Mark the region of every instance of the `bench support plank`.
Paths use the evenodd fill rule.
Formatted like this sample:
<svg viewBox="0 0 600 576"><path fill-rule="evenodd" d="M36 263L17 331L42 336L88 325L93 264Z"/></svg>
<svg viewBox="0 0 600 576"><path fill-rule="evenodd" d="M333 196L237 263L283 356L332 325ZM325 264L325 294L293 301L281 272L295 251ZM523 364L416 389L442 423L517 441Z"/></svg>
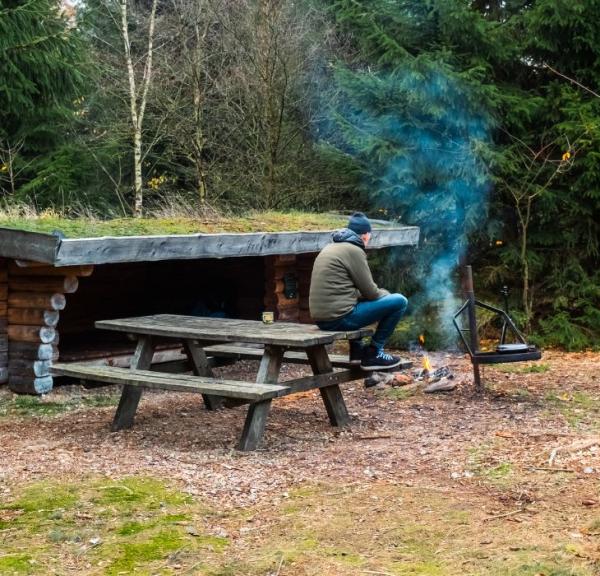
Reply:
<svg viewBox="0 0 600 576"><path fill-rule="evenodd" d="M348 424L349 420L348 412L340 389L338 384L319 388L330 422L334 426L344 426ZM314 375L324 374L332 372L332 367L325 346L321 345L307 348L307 353Z"/></svg>
<svg viewBox="0 0 600 576"><path fill-rule="evenodd" d="M271 400L261 401L250 404L245 421L241 437L237 448L242 451L251 451L257 448L263 436L271 404Z"/></svg>
<svg viewBox="0 0 600 576"><path fill-rule="evenodd" d="M214 377L208 360L206 354L196 341L189 339L183 340L184 350L190 362L195 375L201 376ZM222 407L223 399L219 397L206 394L202 394L202 397L207 410L212 411Z"/></svg>
<svg viewBox="0 0 600 576"><path fill-rule="evenodd" d="M258 446L263 436L269 411L270 410L271 400L253 403L249 406L244 426L238 447L242 451L248 451L255 450ZM273 384L277 383L282 363L284 351L283 347L265 346L256 380L257 383Z"/></svg>
<svg viewBox="0 0 600 576"><path fill-rule="evenodd" d="M137 386L125 385L112 423L111 430L115 431L126 428L131 428L134 422L134 418L142 393L142 388ZM138 343L131 364L131 369L141 369L146 370L150 368L154 352L154 345L150 336L139 336Z"/></svg>

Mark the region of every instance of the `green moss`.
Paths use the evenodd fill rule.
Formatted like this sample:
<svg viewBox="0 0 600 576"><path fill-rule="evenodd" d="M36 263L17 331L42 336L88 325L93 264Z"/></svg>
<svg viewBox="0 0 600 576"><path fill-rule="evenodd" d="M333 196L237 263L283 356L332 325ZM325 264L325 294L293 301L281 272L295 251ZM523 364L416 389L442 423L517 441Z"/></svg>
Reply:
<svg viewBox="0 0 600 576"><path fill-rule="evenodd" d="M164 524L186 521L190 520L190 515L181 513L182 514L167 514L161 518L161 522Z"/></svg>
<svg viewBox="0 0 600 576"><path fill-rule="evenodd" d="M0 401L0 416L38 417L39 416L50 417L74 410L83 409L90 407L96 407L114 405L118 402L118 394L114 393L108 394L103 394L91 393L83 396L67 398L63 401L49 401L48 397L30 396L14 396Z"/></svg>
<svg viewBox="0 0 600 576"><path fill-rule="evenodd" d="M194 538L194 539L197 544L200 548L207 548L217 553L221 553L228 547L230 543L228 539L224 537L215 536L211 535L201 535Z"/></svg>
<svg viewBox="0 0 600 576"><path fill-rule="evenodd" d="M542 574L545 576L577 576L587 574L587 572L581 572L573 568L565 568L555 565L537 563L533 564L525 564L520 566L514 571L509 574L512 576L538 576Z"/></svg>
<svg viewBox="0 0 600 576"><path fill-rule="evenodd" d="M10 554L5 556L0 557L0 574L29 574L32 569L31 560L32 560L31 556L24 554Z"/></svg>
<svg viewBox="0 0 600 576"><path fill-rule="evenodd" d="M521 374L534 373L545 373L550 371L551 369L550 365L546 363L531 363L533 364L522 365L512 364L498 365L497 368L500 372L507 373L517 373Z"/></svg>
<svg viewBox="0 0 600 576"><path fill-rule="evenodd" d="M175 530L163 530L146 541L117 544L114 548L114 558L106 569L105 573L109 576L133 572L138 566L151 563L157 560L163 559L170 553L179 549L184 545L184 541L180 533Z"/></svg>
<svg viewBox="0 0 600 576"><path fill-rule="evenodd" d="M512 474L513 470L512 465L506 461L495 466L483 469L483 475L489 479L495 481L500 481L505 479Z"/></svg>
<svg viewBox="0 0 600 576"><path fill-rule="evenodd" d="M21 510L25 513L34 514L45 517L49 517L57 510L65 510L73 507L78 498L77 493L77 488L74 486L64 486L48 483L37 483L27 488L21 496L13 503L5 507L5 509Z"/></svg>
<svg viewBox="0 0 600 576"><path fill-rule="evenodd" d="M508 526L501 521L485 524L481 521L490 513L479 499L421 488L380 482L372 485L312 484L289 490L289 497L277 508L265 503L238 510L216 511L153 478L81 479L75 484L40 483L25 488L4 510L10 530L2 534L4 547L0 556L0 574L45 576L59 560L75 565L83 554L90 567L81 569L83 574L155 574L192 573L205 576L261 576L279 573L351 575L366 572L417 576L479 574L487 576L593 576L595 568L588 563L590 550L584 541L573 544L553 517L548 521L557 536L549 540L546 533L535 533L527 523ZM481 479L503 480L514 475L510 464L493 461L493 443L470 452L479 466ZM234 541L202 532L201 525L218 523L240 535ZM600 522L591 512L582 524L590 535L599 530ZM249 517L255 517L257 530L243 531ZM484 524L486 544L479 545ZM195 527L193 534L187 532L187 524ZM89 543L99 537L99 545Z"/></svg>
<svg viewBox="0 0 600 576"><path fill-rule="evenodd" d="M161 235L204 233L237 232L267 232L309 230L330 230L342 227L346 224L346 217L292 211L287 213L275 212L252 212L240 217L214 218L204 220L186 217L170 218L125 218L106 220L87 218L68 219L50 211L34 217L23 217L0 213L0 226L23 230L47 233L59 230L69 238L112 236Z"/></svg>
<svg viewBox="0 0 600 576"><path fill-rule="evenodd" d="M189 496L168 490L162 482L149 478L127 477L116 483L98 486L94 501L95 505L104 506L110 505L126 509L143 508L149 510L159 509L163 505L179 505L189 502Z"/></svg>
<svg viewBox="0 0 600 576"><path fill-rule="evenodd" d="M149 523L145 523L139 522L133 521L135 522L128 522L115 531L120 535L127 536L137 534L145 530L147 530L155 526L156 524L155 522Z"/></svg>
<svg viewBox="0 0 600 576"><path fill-rule="evenodd" d="M388 398L395 400L404 400L413 396L416 394L416 389L412 388L409 389L401 387L391 387L384 389L383 394Z"/></svg>
<svg viewBox="0 0 600 576"><path fill-rule="evenodd" d="M471 513L467 511L461 510L454 510L445 515L450 525L468 525L471 520Z"/></svg>

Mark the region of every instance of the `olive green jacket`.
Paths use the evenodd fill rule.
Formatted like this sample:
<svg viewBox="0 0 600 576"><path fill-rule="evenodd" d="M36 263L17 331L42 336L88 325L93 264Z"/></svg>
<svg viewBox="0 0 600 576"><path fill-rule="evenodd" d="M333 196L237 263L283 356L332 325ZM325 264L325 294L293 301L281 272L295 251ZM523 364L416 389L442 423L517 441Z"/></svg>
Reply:
<svg viewBox="0 0 600 576"><path fill-rule="evenodd" d="M363 242L357 234L347 228L333 233L333 242L322 249L315 261L312 272L309 299L310 312L314 321L328 321L337 319L349 313L360 299L369 300L375 300L390 293L386 290L378 288L374 281L368 264Z"/></svg>

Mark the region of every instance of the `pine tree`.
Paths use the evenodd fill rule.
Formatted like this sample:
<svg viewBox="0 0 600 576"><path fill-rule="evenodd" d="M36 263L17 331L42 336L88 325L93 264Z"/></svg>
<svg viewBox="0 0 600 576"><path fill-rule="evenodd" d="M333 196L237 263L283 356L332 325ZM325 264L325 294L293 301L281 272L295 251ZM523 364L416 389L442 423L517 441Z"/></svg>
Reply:
<svg viewBox="0 0 600 576"><path fill-rule="evenodd" d="M412 1L408 0L336 0L332 11L339 28L349 36L355 50L337 73L342 96L337 102L330 142L341 153L352 158L363 170L363 192L370 195L368 205L396 206L396 213L421 226L427 252L445 254L448 238L443 232L464 221L463 232L469 232L471 258L491 287L507 283L516 287L525 321L538 328L547 342L579 347L600 342L598 270L600 229L598 156L600 100L573 81L597 90L600 85L597 18L600 2L549 0L468 3L457 0ZM453 185L461 179L468 191L484 190L486 177L490 190L490 203L477 203L477 194L466 194L464 220L457 212L462 196ZM452 164L452 142L467 142L465 161ZM435 151L429 162L420 143L429 141ZM469 206L476 219L469 225ZM486 129L494 142L487 146ZM433 260L419 258L429 268ZM399 77L406 89L397 90ZM437 88L435 77L444 79Z"/></svg>
<svg viewBox="0 0 600 576"><path fill-rule="evenodd" d="M15 193L26 184L32 184L40 172L49 171L58 183L56 187L45 183L43 192L48 200L57 200L56 195L65 192L64 183L68 187L75 167L60 160L54 165L55 155L69 138L67 133L74 118L74 110L82 82L81 68L83 51L76 28L60 11L60 4L52 0L10 0L2 3L0 11L0 139L1 183L3 193Z"/></svg>

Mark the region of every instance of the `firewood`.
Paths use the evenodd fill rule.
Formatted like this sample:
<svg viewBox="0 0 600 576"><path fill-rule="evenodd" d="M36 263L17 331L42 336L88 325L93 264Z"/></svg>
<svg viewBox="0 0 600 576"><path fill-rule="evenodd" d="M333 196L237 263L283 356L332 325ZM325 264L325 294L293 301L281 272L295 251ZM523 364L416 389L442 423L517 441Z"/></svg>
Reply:
<svg viewBox="0 0 600 576"><path fill-rule="evenodd" d="M53 380L52 376L46 376L39 378L32 377L32 378L27 377L9 376L8 385L12 391L22 394L44 394L50 391L53 385Z"/></svg>
<svg viewBox="0 0 600 576"><path fill-rule="evenodd" d="M7 300L8 294L8 285L6 284L0 284L0 300L4 300L3 301Z"/></svg>
<svg viewBox="0 0 600 576"><path fill-rule="evenodd" d="M28 292L13 292L9 294L8 303L8 307L23 308L38 308L52 310L64 310L66 303L66 299L63 293L51 293L43 294Z"/></svg>
<svg viewBox="0 0 600 576"><path fill-rule="evenodd" d="M6 316L8 308L8 305L6 300L0 300L0 317Z"/></svg>
<svg viewBox="0 0 600 576"><path fill-rule="evenodd" d="M8 321L10 324L21 325L43 326L56 327L59 320L59 311L53 310L32 309L20 308L11 308L8 312Z"/></svg>
<svg viewBox="0 0 600 576"><path fill-rule="evenodd" d="M8 368L5 366L1 366L0 369L0 384L5 384L8 380Z"/></svg>
<svg viewBox="0 0 600 576"><path fill-rule="evenodd" d="M56 331L53 327L21 325L8 325L8 333L9 341L40 343L52 343L56 338Z"/></svg>
<svg viewBox="0 0 600 576"><path fill-rule="evenodd" d="M93 272L95 266L77 266L55 267L47 265L39 267L23 267L19 266L15 263L11 262L9 265L9 270L11 277L22 276L68 276L89 277ZM0 270L0 281L2 281L2 276Z"/></svg>
<svg viewBox="0 0 600 576"><path fill-rule="evenodd" d="M8 269L4 266L0 265L0 283L7 283L8 277Z"/></svg>
<svg viewBox="0 0 600 576"><path fill-rule="evenodd" d="M76 276L52 277L41 276L39 277L11 277L10 282L10 286L11 292L22 292L69 293L75 293L78 287L78 280Z"/></svg>

